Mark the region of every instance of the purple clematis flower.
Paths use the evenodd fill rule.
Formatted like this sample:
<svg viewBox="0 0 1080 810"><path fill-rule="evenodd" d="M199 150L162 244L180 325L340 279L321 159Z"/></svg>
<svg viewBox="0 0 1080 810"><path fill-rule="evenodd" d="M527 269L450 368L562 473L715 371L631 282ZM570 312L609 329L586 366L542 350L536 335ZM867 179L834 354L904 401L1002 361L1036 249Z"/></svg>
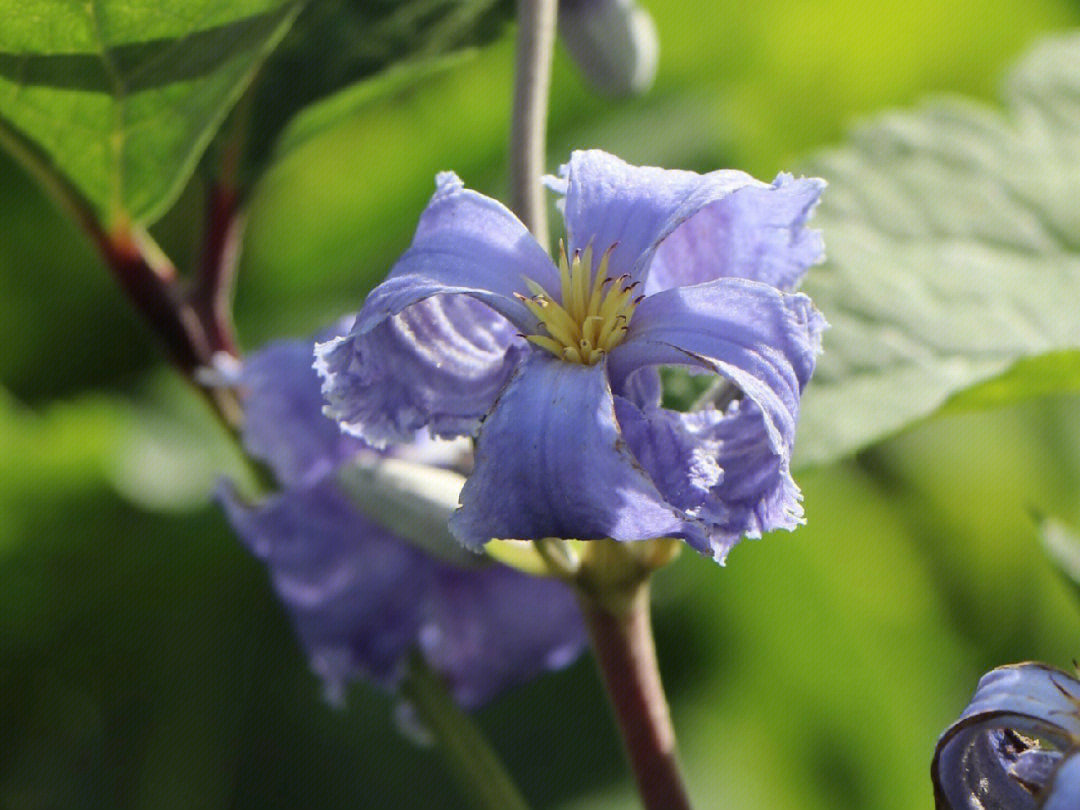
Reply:
<svg viewBox="0 0 1080 810"><path fill-rule="evenodd" d="M937 810L968 810L975 807L990 810L1074 810L1080 806L1080 680L1061 671L1039 663L1026 663L994 669L981 679L970 704L939 740L931 769Z"/></svg>
<svg viewBox="0 0 1080 810"><path fill-rule="evenodd" d="M246 392L243 441L248 452L268 464L283 488L256 505L245 504L227 484L218 493L230 522L246 546L267 565L277 591L331 699L342 700L347 682L361 676L391 688L402 673L405 659L414 650L420 653L464 707L475 708L506 688L572 662L585 646L585 635L572 591L560 582L532 577L472 555L461 568L412 544L363 513L341 485L340 472L348 465L374 465L388 456L446 466L461 456L459 443L437 442L427 438L378 453L360 440L342 434L332 421L324 417L318 379L311 367L311 342L278 342L249 357L238 380Z"/></svg>
<svg viewBox="0 0 1080 810"><path fill-rule="evenodd" d="M442 173L410 248L368 297L348 335L319 345L316 351L328 412L346 432L376 444L403 439L425 425L438 437L477 433L476 465L463 490L450 528L465 545L476 548L492 538L612 538L621 542L675 536L721 561L739 538L801 523L801 496L788 471L802 391L812 374L825 321L806 296L789 292L823 252L820 236L803 227L823 188L822 181L781 175L770 185L733 170L704 174L631 166L601 151L576 152L549 185L562 196L568 243L556 265L517 218L499 203L465 188L454 174ZM725 377L739 392L727 407L682 414L661 408L657 367L667 364Z"/></svg>

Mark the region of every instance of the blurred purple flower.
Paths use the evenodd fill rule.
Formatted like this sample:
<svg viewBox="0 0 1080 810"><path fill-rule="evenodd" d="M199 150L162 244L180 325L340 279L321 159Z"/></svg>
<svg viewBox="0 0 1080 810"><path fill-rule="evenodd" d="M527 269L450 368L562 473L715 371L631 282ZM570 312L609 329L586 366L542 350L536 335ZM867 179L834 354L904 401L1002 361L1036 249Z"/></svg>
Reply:
<svg viewBox="0 0 1080 810"><path fill-rule="evenodd" d="M1035 662L996 668L981 679L972 700L959 719L940 737L931 767L937 810L968 810L975 807L990 810L1074 810L1080 806L1080 680L1054 668Z"/></svg>
<svg viewBox="0 0 1080 810"><path fill-rule="evenodd" d="M502 204L466 189L454 174L441 174L410 248L369 296L348 335L319 345L316 354L328 411L346 431L373 443L401 440L425 425L439 437L478 432L475 466L450 526L462 543L475 548L492 538L613 538L624 542L672 535L721 561L739 538L801 523L801 496L788 471L801 393L813 370L825 321L805 295L789 293L822 252L820 235L803 227L823 187L822 181L781 175L770 185L733 170L705 174L631 166L601 151L576 152L549 185L561 195L569 245L556 266L522 224ZM680 414L660 407L659 365L678 365L727 378L741 393L727 407Z"/></svg>
<svg viewBox="0 0 1080 810"><path fill-rule="evenodd" d="M254 506L243 502L232 487L224 484L218 493L230 522L246 546L265 563L315 670L323 678L329 698L341 701L347 681L363 676L391 688L401 675L407 654L416 649L445 680L459 703L472 709L502 690L574 661L586 640L572 591L560 582L530 577L477 556L469 568L458 567L415 546L361 512L337 479L344 464L372 464L388 455L444 465L460 454L460 447L427 439L378 453L361 441L342 434L334 423L322 415L318 379L311 367L311 343L295 341L275 343L249 357L238 380L245 390L244 448L271 468L283 488Z"/></svg>

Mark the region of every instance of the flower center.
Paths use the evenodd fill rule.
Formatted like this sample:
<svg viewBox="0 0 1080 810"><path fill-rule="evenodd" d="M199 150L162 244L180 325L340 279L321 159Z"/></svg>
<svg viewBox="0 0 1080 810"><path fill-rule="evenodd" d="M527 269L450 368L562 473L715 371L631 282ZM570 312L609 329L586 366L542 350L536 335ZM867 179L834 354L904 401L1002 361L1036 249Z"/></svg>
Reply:
<svg viewBox="0 0 1080 810"><path fill-rule="evenodd" d="M613 279L607 275L610 248L601 256L597 269L593 270L593 254L591 245L574 253L572 260L568 260L564 245L560 242L559 266L561 282L561 304L537 283L526 277L525 282L533 297L515 295L538 319L547 334L525 335L526 339L563 360L588 365L594 364L625 338L633 311L645 296L632 297L639 282L628 284L628 273Z"/></svg>

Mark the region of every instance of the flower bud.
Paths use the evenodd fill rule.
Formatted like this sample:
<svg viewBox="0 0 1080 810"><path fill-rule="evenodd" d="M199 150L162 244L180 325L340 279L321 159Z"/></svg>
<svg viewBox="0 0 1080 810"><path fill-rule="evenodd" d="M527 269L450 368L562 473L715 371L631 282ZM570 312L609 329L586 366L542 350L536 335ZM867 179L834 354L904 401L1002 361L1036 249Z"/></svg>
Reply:
<svg viewBox="0 0 1080 810"><path fill-rule="evenodd" d="M564 44L577 65L591 83L603 93L614 96L640 94L651 88L656 75L659 47L655 24L647 11L632 0L562 0L559 5L559 32Z"/></svg>

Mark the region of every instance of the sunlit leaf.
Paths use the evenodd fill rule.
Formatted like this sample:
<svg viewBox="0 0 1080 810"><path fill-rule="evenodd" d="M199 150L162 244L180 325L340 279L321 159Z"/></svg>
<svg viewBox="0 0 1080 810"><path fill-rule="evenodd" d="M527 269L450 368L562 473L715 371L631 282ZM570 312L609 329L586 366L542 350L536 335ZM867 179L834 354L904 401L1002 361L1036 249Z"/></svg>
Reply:
<svg viewBox="0 0 1080 810"><path fill-rule="evenodd" d="M108 224L127 217L146 224L160 216L177 196L218 126L300 9L301 0L249 0L225 4L203 0L176 2L100 0L77 4L35 1L30 9L20 0L0 0L0 141L45 172L55 174L74 187Z"/></svg>
<svg viewBox="0 0 1080 810"><path fill-rule="evenodd" d="M818 156L807 169L831 182L814 222L827 238L828 262L809 273L805 287L831 322L820 364L805 400L796 459L803 464L828 461L855 451L939 410L952 396L955 407L1006 402L1058 390L1077 390L1078 372L1075 349L1080 348L1080 77L1080 35L1048 40L1025 59L1005 83L1004 111L960 100L935 100L914 111L884 115L857 129L849 145ZM957 393L981 384L976 396L958 398Z"/></svg>

